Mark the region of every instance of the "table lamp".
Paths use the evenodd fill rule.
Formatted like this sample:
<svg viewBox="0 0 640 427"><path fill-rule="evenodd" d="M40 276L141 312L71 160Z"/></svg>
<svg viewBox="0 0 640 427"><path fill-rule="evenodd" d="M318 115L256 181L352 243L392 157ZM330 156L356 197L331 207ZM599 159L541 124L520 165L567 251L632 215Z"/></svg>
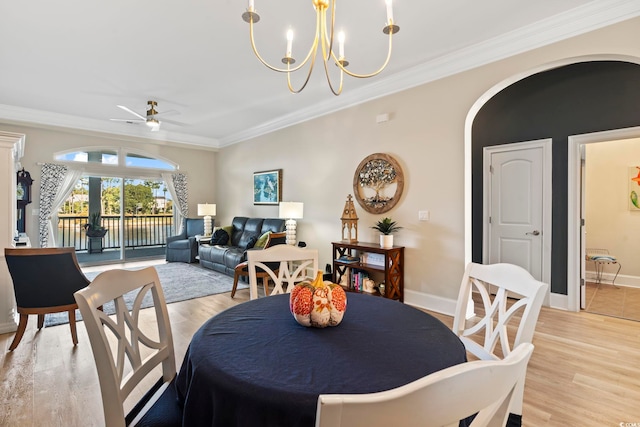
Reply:
<svg viewBox="0 0 640 427"><path fill-rule="evenodd" d="M303 218L303 202L279 202L279 218L286 219L285 226L286 224L286 243L290 245L296 245L296 223L295 219L299 219Z"/></svg>
<svg viewBox="0 0 640 427"><path fill-rule="evenodd" d="M208 237L212 235L212 216L216 216L216 204L210 204L204 203L206 204L198 204L197 206L198 212L198 216L204 216L204 236Z"/></svg>

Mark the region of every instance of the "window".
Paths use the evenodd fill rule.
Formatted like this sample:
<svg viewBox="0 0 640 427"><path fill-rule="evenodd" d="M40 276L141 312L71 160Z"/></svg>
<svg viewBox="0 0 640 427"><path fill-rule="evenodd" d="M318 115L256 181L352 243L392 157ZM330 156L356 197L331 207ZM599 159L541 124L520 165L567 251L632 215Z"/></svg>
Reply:
<svg viewBox="0 0 640 427"><path fill-rule="evenodd" d="M81 150L63 153L59 153L54 156L55 160L86 163L98 163L108 165L118 165L118 153L114 150L98 150L93 151Z"/></svg>
<svg viewBox="0 0 640 427"><path fill-rule="evenodd" d="M93 147L91 148L83 148L65 152L56 153L53 159L65 162L76 162L88 164L98 164L112 166L123 166L129 168L136 168L151 169L169 171L174 171L178 169L176 164L167 160L153 157L130 150L107 148Z"/></svg>
<svg viewBox="0 0 640 427"><path fill-rule="evenodd" d="M127 153L125 158L126 162L125 163L127 167L131 167L148 168L168 170L174 170L177 168L166 161L141 155L142 154Z"/></svg>

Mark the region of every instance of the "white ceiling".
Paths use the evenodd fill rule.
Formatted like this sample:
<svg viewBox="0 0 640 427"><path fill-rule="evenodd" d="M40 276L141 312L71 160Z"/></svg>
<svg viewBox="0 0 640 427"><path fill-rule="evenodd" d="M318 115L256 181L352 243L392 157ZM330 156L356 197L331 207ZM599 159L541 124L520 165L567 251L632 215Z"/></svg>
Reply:
<svg viewBox="0 0 640 427"><path fill-rule="evenodd" d="M337 98L329 91L320 61L308 86L300 95L289 94L285 75L271 71L260 64L250 49L249 26L240 18L247 6L246 0L201 1L113 0L99 2L87 0L0 0L0 123L36 123L215 147L223 146L486 63L640 15L640 0L439 0L394 0L394 17L401 30L393 37L394 49L389 66L377 77L363 80L345 77L343 94ZM336 26L347 34L345 51L352 72L365 73L378 68L386 56L387 38L381 32L386 16L384 0L338 1ZM257 47L266 60L278 66L285 49L285 31L290 25L295 32L294 57L300 58L308 48L315 19L311 0L255 0L255 6L262 19L255 27ZM115 106L124 105L144 115L147 100L157 100L159 111L176 111L166 118L183 124L179 126L164 122L159 132L150 132L146 126L109 121L110 118L136 118ZM302 76L295 76L294 85L298 86Z"/></svg>

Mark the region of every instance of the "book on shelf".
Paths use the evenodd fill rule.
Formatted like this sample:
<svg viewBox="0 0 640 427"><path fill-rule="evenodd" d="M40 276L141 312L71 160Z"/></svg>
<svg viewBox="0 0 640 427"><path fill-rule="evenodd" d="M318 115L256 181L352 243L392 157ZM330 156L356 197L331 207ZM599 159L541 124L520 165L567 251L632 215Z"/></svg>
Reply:
<svg viewBox="0 0 640 427"><path fill-rule="evenodd" d="M354 290L358 292L362 292L364 287L364 281L369 278L367 272L353 269L351 277L350 289Z"/></svg>
<svg viewBox="0 0 640 427"><path fill-rule="evenodd" d="M363 253L362 256L362 262L367 264L384 267L385 265L385 256L384 254L372 253Z"/></svg>
<svg viewBox="0 0 640 427"><path fill-rule="evenodd" d="M356 263L360 262L360 258L358 257L344 255L339 258L338 257L338 261L346 263Z"/></svg>

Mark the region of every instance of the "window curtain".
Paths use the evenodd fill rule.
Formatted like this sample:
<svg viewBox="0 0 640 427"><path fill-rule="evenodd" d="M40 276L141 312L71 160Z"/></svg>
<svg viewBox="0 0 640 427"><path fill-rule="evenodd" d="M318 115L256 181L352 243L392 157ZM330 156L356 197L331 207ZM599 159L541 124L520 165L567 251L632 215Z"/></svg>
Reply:
<svg viewBox="0 0 640 427"><path fill-rule="evenodd" d="M173 215L174 229L176 234L180 234L182 231L183 218L188 218L188 193L187 178L185 174L177 173L162 173L162 178L166 184L173 201Z"/></svg>
<svg viewBox="0 0 640 427"><path fill-rule="evenodd" d="M48 164L42 164L40 191L39 235L40 248L49 247L49 242L51 242L50 247L56 247L56 235L55 231L58 221L57 211L71 192L77 182L81 178L83 171L81 170L69 169L66 165Z"/></svg>

